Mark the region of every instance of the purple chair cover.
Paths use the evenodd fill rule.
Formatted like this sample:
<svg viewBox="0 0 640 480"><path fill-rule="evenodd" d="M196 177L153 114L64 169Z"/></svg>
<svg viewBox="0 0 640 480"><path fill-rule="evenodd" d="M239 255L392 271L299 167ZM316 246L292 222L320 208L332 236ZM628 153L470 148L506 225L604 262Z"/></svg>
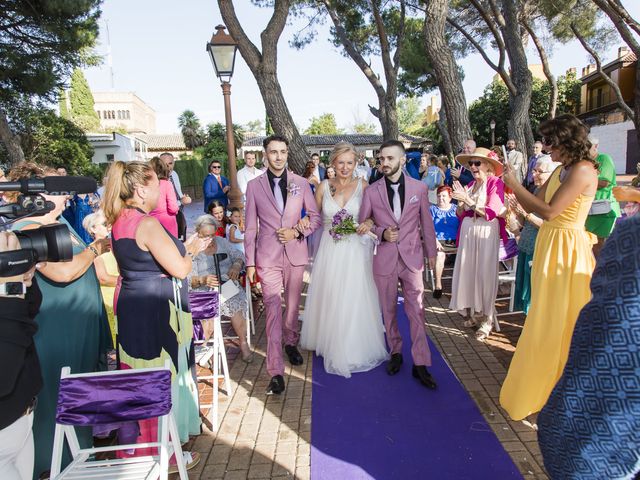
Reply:
<svg viewBox="0 0 640 480"><path fill-rule="evenodd" d="M217 314L219 298L217 291L203 292L189 292L189 300L193 323L193 335L195 340L204 340L204 332L202 327L201 320L213 318Z"/></svg>
<svg viewBox="0 0 640 480"><path fill-rule="evenodd" d="M200 320L213 318L217 314L218 308L218 291L212 291L206 292L198 291L189 292L189 301L193 320Z"/></svg>
<svg viewBox="0 0 640 480"><path fill-rule="evenodd" d="M517 256L519 252L517 244L515 238L509 238L506 242L502 241L500 242L499 257L499 261L504 261L512 258Z"/></svg>
<svg viewBox="0 0 640 480"><path fill-rule="evenodd" d="M132 369L132 373L89 377L74 377L61 379L58 398L56 421L61 424L79 426L90 426L122 423L162 416L171 411L171 371L161 370L149 372L137 372Z"/></svg>

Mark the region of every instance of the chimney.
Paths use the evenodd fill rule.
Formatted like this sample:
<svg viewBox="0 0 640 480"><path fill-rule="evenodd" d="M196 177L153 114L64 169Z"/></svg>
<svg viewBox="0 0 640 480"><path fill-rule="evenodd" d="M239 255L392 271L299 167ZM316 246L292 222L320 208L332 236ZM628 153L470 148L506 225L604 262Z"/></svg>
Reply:
<svg viewBox="0 0 640 480"><path fill-rule="evenodd" d="M581 77L585 77L588 73L588 71L589 67L584 67L583 66L582 71Z"/></svg>
<svg viewBox="0 0 640 480"><path fill-rule="evenodd" d="M571 75L576 75L576 67L571 67L566 71L566 75L568 76Z"/></svg>
<svg viewBox="0 0 640 480"><path fill-rule="evenodd" d="M624 57L625 56L629 53L629 50L627 46L622 46L618 48L618 57L619 59Z"/></svg>

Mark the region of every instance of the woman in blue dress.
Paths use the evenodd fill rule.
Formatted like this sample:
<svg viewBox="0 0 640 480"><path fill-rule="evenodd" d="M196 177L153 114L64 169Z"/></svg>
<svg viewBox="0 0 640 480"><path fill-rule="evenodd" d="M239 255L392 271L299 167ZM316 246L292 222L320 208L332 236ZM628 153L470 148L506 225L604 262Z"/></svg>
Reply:
<svg viewBox="0 0 640 480"><path fill-rule="evenodd" d="M448 186L444 185L437 188L437 205L431 205L430 210L435 229L437 242L437 253L435 273L435 287L433 293L433 298L441 298L442 294L442 277L447 253L452 254L456 251L456 240L459 224L459 220L456 214L456 206L451 203L452 197L452 189Z"/></svg>

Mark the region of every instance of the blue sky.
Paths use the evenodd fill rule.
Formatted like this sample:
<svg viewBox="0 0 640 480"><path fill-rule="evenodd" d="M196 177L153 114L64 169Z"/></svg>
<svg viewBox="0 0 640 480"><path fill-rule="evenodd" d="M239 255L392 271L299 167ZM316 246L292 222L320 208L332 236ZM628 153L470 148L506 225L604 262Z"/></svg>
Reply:
<svg viewBox="0 0 640 480"><path fill-rule="evenodd" d="M215 0L189 0L181 2L166 0L104 0L100 41L97 49L99 54L107 54L106 21L109 27L115 87L119 91L133 91L156 111L157 133L178 132L177 118L184 109L193 109L203 124L215 121L224 122L222 93L205 47L217 24L223 23ZM278 73L284 95L295 122L303 129L307 127L311 118L327 112L334 113L339 126L345 127L359 121L369 121L379 128L379 122L368 112L368 104L377 105L377 99L372 88L354 62L344 57L329 41L328 24L321 27L317 40L300 51L289 48L288 41L301 26L297 21L285 28L279 43ZM244 123L256 119L264 119L263 102L252 74L238 52L232 86L232 107L234 123ZM479 96L495 74L476 53L460 62L465 72L464 87L468 103ZM270 18L271 10L253 6L249 0L235 0L236 11L248 35L259 47L259 35ZM555 45L551 59L553 72L558 76L574 65L579 70L588 63L586 54L576 41L565 45ZM91 88L96 91L110 90L110 76L106 56L104 65L85 70ZM636 19L640 18L640 0L622 0L625 6ZM372 67L382 75L380 60L373 58ZM539 63L536 52L529 51L530 63ZM608 59L612 58L616 49L612 47ZM422 104L427 105L429 96L425 96Z"/></svg>

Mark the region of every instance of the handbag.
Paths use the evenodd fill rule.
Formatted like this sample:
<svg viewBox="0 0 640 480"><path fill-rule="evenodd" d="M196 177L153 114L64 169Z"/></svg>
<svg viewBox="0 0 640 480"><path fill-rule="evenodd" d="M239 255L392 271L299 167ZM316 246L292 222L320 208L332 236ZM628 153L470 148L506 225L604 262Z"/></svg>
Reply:
<svg viewBox="0 0 640 480"><path fill-rule="evenodd" d="M612 209L610 200L606 199L602 199L600 200L594 200L589 211L589 215L601 215L609 213Z"/></svg>

